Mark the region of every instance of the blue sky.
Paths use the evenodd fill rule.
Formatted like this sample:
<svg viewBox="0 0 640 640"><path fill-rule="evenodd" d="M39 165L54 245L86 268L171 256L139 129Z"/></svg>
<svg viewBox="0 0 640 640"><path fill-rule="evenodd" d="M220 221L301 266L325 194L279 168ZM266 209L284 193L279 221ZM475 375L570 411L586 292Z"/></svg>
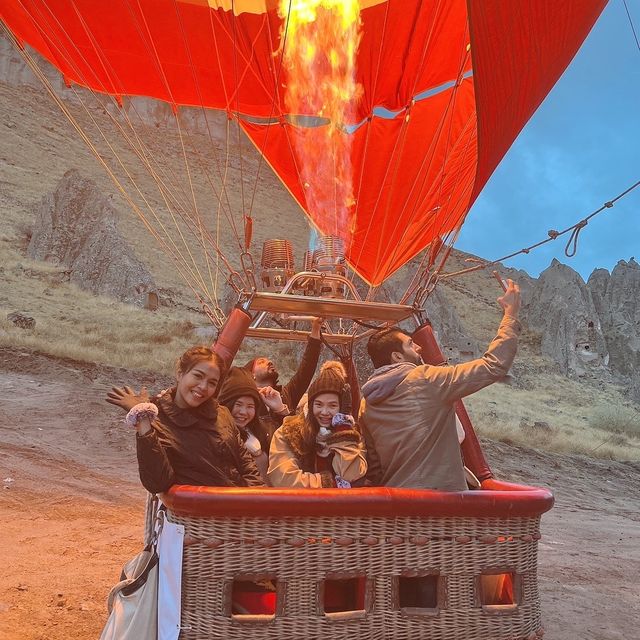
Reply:
<svg viewBox="0 0 640 640"><path fill-rule="evenodd" d="M581 219L640 179L640 56L622 0L611 0L573 61L508 152L469 213L456 247L487 259L496 259L545 238L548 229L564 229ZM505 262L507 266L522 268L535 277L555 258L575 269L586 279L594 268L603 267L611 270L620 259L640 258L640 191L640 187L594 219L581 231L577 255L568 259L564 254L567 235L532 252ZM640 0L626 0L637 34L640 39Z"/></svg>

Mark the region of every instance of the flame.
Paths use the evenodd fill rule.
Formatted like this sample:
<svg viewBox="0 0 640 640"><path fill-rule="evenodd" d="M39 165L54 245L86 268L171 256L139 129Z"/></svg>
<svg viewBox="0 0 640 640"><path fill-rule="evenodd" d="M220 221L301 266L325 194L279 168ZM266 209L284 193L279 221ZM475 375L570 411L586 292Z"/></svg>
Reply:
<svg viewBox="0 0 640 640"><path fill-rule="evenodd" d="M281 41L285 46L283 60L286 87L285 105L291 121L296 126L291 128L298 170L305 190L308 212L324 233L341 237L347 245L353 230L349 223L351 207L355 204L353 189L353 175L351 159L351 137L344 124L353 121L355 106L363 91L355 80L355 59L361 36L360 7L359 0L280 0L279 14L283 21Z"/></svg>

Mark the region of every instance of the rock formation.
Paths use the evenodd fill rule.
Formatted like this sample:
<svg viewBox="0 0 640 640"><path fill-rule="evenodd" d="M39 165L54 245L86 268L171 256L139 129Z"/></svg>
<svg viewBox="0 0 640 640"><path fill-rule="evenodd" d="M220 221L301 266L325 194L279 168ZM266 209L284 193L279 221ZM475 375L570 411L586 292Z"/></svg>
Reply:
<svg viewBox="0 0 640 640"><path fill-rule="evenodd" d="M554 259L535 284L527 293L527 298L523 308L523 317L529 328L541 334L541 349L543 354L548 356L558 363L563 373L580 376L607 365L609 360L607 347L603 333L599 314L590 292L580 275L569 267Z"/></svg>
<svg viewBox="0 0 640 640"><path fill-rule="evenodd" d="M446 358L453 364L475 358L479 353L479 346L463 325L453 306L448 299L443 287L436 287L425 303L426 314L432 325L440 346ZM399 293L406 290L421 262L421 256L410 261L406 267L395 274L392 278L379 288L377 298L384 302L398 302ZM415 325L412 321L407 323L403 328L410 332L415 329Z"/></svg>
<svg viewBox="0 0 640 640"><path fill-rule="evenodd" d="M472 359L478 356L480 350L476 341L470 337L468 332L463 326L453 306L448 300L442 288L436 288L427 300L425 309L434 329L439 344L444 355L450 363L454 364Z"/></svg>
<svg viewBox="0 0 640 640"><path fill-rule="evenodd" d="M632 257L628 262L623 260L619 262L610 275L604 268L594 271L588 281L587 286L592 296L601 321L610 358L610 365L612 370L631 379L633 389L640 391L640 266Z"/></svg>
<svg viewBox="0 0 640 640"><path fill-rule="evenodd" d="M70 170L65 173L55 192L44 197L37 210L36 218L27 252L31 258L66 266L70 272L70 281L93 293L111 296L121 301L142 305L148 305L149 294L157 293L152 277L146 268L135 256L132 250L119 233L116 224L116 214L109 197L105 197L91 180L81 176L77 170Z"/></svg>
<svg viewBox="0 0 640 640"><path fill-rule="evenodd" d="M13 312L6 315L7 320L17 327L24 329L35 329L36 324L36 320L32 317L27 315L20 312Z"/></svg>
<svg viewBox="0 0 640 640"><path fill-rule="evenodd" d="M511 278L516 283L517 283L520 289L523 303L526 304L530 299L537 284L537 280L529 275L524 270L506 267L500 263L496 269L500 274L503 279Z"/></svg>
<svg viewBox="0 0 640 640"><path fill-rule="evenodd" d="M528 289L523 310L523 319L530 329L540 334L542 353L553 359L565 374L580 376L589 374L603 380L612 376L627 387L631 397L640 402L640 265L632 258L628 261L620 261L610 274L606 269L596 269L585 283L573 269L555 260Z"/></svg>

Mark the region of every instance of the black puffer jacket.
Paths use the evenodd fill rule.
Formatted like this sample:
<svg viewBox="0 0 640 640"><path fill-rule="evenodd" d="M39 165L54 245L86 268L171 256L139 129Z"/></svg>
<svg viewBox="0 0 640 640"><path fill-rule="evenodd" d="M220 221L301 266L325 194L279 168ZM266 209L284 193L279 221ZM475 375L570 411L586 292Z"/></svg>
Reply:
<svg viewBox="0 0 640 640"><path fill-rule="evenodd" d="M162 493L175 484L211 486L263 486L264 482L251 456L243 445L239 432L227 408L219 406L213 398L194 409L180 409L173 401L175 389L171 389L161 397L153 399L159 410L158 419L154 421L152 431L136 438L140 478L144 487L151 493Z"/></svg>

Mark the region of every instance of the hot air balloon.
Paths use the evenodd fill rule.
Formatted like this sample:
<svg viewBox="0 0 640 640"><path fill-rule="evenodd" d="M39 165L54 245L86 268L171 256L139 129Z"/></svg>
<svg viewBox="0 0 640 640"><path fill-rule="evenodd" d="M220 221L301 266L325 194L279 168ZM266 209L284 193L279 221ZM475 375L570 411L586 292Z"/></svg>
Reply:
<svg viewBox="0 0 640 640"><path fill-rule="evenodd" d="M68 81L114 96L148 96L166 101L176 108L189 105L221 110L234 117L318 229L325 234L345 237L347 263L369 283L377 285L434 241L458 229L473 202L508 148L575 54L607 1L603 0L558 3L536 0L518 5L499 0L454 0L444 3L374 0L331 3L264 0L116 0L107 4L81 0L5 0L1 18L20 43L28 44L56 66ZM358 27L357 50L353 52L353 93L340 102L340 110L324 115L327 104L315 95L292 103L286 89L301 72L288 67L287 52L304 25L293 34L297 7L307 5L316 7L311 29L318 36L317 22L336 5L352 5ZM325 149L322 140L329 128L334 128L333 145L347 149L353 189L349 201L340 201L334 175L314 176L301 148ZM305 62L315 69L306 74L311 81L332 54L340 56L345 42L332 42L332 33ZM313 178L330 181L333 198L320 198Z"/></svg>
<svg viewBox="0 0 640 640"><path fill-rule="evenodd" d="M219 111L240 128L289 191L320 236L299 274L294 268L291 248L284 239L264 244L259 274L252 253L254 200L249 193L227 225L234 228L238 257L228 258L217 241L211 223L183 211L186 228L221 267L239 302L218 342L229 360L244 335L299 338L298 332L262 325L268 313L299 319L312 314L352 321L327 337L337 344L351 343L376 324L389 324L413 317L423 321L422 305L470 208L513 141L574 56L607 0L446 0L134 0L2 0L0 15L6 28L28 57L33 49L56 67L69 85L78 85L121 104L126 97L145 96L169 103L176 113L188 107ZM540 516L554 501L548 491L503 483L493 478L463 407L459 409L465 426L464 459L482 482L482 490L457 493L385 489L269 491L174 487L164 498L169 521L184 528L184 567L181 620L168 637L197 638L359 637L364 638L536 638L542 635L535 567ZM235 615L229 607L235 582L247 576L276 583L277 603L271 615ZM351 610L327 612L321 600L325 583L358 579L367 584ZM218 327L226 320L216 296L205 292L175 244L158 237ZM423 256L410 286L393 304L375 301L375 289L421 252ZM435 365L444 360L427 325L416 336ZM155 172L166 208L180 210L175 194ZM346 271L355 273L371 287L365 295ZM428 599L406 594L430 591ZM152 173L154 164L141 150Z"/></svg>

